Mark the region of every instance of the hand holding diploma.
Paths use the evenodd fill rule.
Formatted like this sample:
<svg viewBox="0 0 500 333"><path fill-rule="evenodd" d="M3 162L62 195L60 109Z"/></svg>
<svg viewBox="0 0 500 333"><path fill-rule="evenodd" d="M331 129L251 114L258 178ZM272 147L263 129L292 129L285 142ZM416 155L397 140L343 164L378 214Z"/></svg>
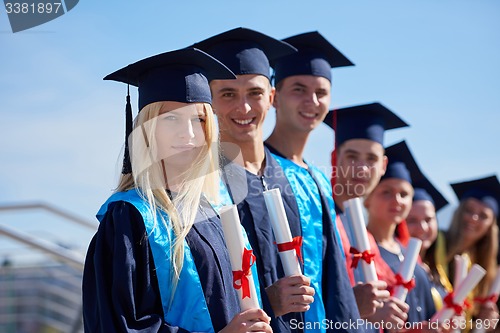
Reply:
<svg viewBox="0 0 500 333"><path fill-rule="evenodd" d="M443 322L450 319L455 315L460 315L466 306L465 301L467 296L475 287L484 276L486 272L481 266L474 264L464 280L461 282L453 292L448 294L444 299L443 307L431 318L431 321Z"/></svg>

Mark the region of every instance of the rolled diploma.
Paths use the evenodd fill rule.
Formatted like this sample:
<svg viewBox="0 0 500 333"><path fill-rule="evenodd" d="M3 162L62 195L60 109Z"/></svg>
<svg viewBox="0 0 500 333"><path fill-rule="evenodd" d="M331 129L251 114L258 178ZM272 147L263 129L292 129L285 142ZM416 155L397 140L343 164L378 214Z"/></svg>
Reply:
<svg viewBox="0 0 500 333"><path fill-rule="evenodd" d="M227 248L229 253L232 270L237 271L242 270L242 258L245 247L245 244L239 217L237 209L235 205L227 205L229 206L224 206L220 209L221 223ZM253 277L250 269L250 273L247 277L249 282L250 293L250 297L242 298L243 288L237 289L237 292L239 297L241 309L243 311L250 309L260 308Z"/></svg>
<svg viewBox="0 0 500 333"><path fill-rule="evenodd" d="M354 242L350 243L360 252L370 250L370 246L363 214L360 198L354 198L346 201L344 205L346 208L346 215L354 235ZM360 282L369 282L378 280L374 262L368 263L363 260L358 261L361 265L365 280Z"/></svg>
<svg viewBox="0 0 500 333"><path fill-rule="evenodd" d="M469 293L471 292L484 276L486 272L480 265L474 264L464 280L455 288L453 300L454 304L462 304ZM442 322L451 319L455 314L454 309L449 308L444 304L442 308L431 318L431 321L435 321Z"/></svg>
<svg viewBox="0 0 500 333"><path fill-rule="evenodd" d="M488 297L494 295L498 297L498 296L500 292L500 267L498 268L497 269L497 273L495 279L492 284L488 293ZM485 332L485 330L484 326L480 328L477 328L473 331L476 333L481 333Z"/></svg>
<svg viewBox="0 0 500 333"><path fill-rule="evenodd" d="M270 219L274 235L277 243L280 244L292 242L292 237L289 225L284 208L281 194L279 188L263 191L266 206ZM285 275L285 276L298 275L302 274L300 266L295 249L287 251L279 252L280 259L281 259Z"/></svg>
<svg viewBox="0 0 500 333"><path fill-rule="evenodd" d="M422 244L422 240L415 238L410 238L405 254L404 259L401 263L398 269L398 274L400 274L402 278L405 282L410 280L413 277L414 271ZM394 297L404 301L406 298L408 291L404 286L396 286L394 293Z"/></svg>
<svg viewBox="0 0 500 333"><path fill-rule="evenodd" d="M453 285L455 289L467 275L468 264L468 260L462 255L455 255L454 257L455 269L454 280Z"/></svg>

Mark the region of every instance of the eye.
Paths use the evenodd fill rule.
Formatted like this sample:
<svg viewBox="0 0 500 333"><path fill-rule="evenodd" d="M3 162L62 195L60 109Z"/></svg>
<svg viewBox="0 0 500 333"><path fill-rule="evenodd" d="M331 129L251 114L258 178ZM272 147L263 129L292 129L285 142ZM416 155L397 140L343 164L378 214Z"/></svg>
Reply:
<svg viewBox="0 0 500 333"><path fill-rule="evenodd" d="M251 91L249 95L253 97L259 97L263 95L265 93L262 91L259 90L255 91Z"/></svg>
<svg viewBox="0 0 500 333"><path fill-rule="evenodd" d="M347 160L354 161L356 161L357 157L355 154L346 154L346 156L345 156Z"/></svg>
<svg viewBox="0 0 500 333"><path fill-rule="evenodd" d="M479 216L480 220L484 221L488 219L488 215L483 213L482 212Z"/></svg>
<svg viewBox="0 0 500 333"><path fill-rule="evenodd" d="M206 120L204 116L200 116L192 118L192 122L195 122L202 123L206 122Z"/></svg>
<svg viewBox="0 0 500 333"><path fill-rule="evenodd" d="M327 95L327 92L323 90L319 91L317 91L316 94L317 97L320 98L321 98Z"/></svg>
<svg viewBox="0 0 500 333"><path fill-rule="evenodd" d="M163 117L163 120L172 121L174 121L178 119L177 116L173 115L165 115L167 116Z"/></svg>
<svg viewBox="0 0 500 333"><path fill-rule="evenodd" d="M222 94L221 97L224 98L231 98L235 97L235 93L233 92L226 92Z"/></svg>

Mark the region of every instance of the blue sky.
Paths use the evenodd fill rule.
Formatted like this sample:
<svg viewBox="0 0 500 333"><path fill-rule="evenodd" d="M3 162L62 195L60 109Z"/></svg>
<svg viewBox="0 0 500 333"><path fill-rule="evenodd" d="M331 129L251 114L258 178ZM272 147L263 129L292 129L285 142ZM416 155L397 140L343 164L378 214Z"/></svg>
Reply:
<svg viewBox="0 0 500 333"><path fill-rule="evenodd" d="M240 26L254 29L280 39L303 32L318 30L357 66L333 70L332 108L379 101L402 117L412 127L389 132L385 138L388 145L406 139L423 171L452 203L440 216L442 225L446 225L450 212L457 204L449 183L500 173L500 141L497 136L500 117L500 3L496 0L422 0L416 1L384 0L318 1L312 2L275 0L246 2L200 1L80 1L74 9L53 21L26 31L12 34L4 8L0 8L0 180L0 204L44 201L91 220L100 205L115 187L121 163L119 156L124 138L124 102L126 87L119 83L101 80L106 74L147 56L187 46L212 35ZM91 231L76 231L63 223L55 223L45 214L2 214L0 222L85 248L92 235ZM324 125L313 133L306 152L307 159L328 169L334 134ZM264 131L269 134L273 126L274 113L271 109ZM132 93L134 112L138 111L136 89Z"/></svg>

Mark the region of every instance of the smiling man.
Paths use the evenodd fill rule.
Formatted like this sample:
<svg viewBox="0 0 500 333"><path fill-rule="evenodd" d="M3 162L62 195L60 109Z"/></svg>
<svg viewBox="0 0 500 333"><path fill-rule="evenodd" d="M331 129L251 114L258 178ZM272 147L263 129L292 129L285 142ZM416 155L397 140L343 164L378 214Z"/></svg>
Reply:
<svg viewBox="0 0 500 333"><path fill-rule="evenodd" d="M210 82L214 109L218 119L221 143L223 155L229 160L236 154L228 150L228 143L238 146L242 156L242 161L234 162L226 161L223 176L226 180L228 194L237 206L242 225L246 230L255 255L264 309L272 316L271 325L274 332L287 332L296 331L290 324L307 321L311 316L318 322L323 319L322 303L315 300L316 289L307 274L285 277L262 192L267 189L277 188L281 190L285 209L293 237L301 237L302 233L297 205L294 195L287 191L289 185L280 166L264 146L262 126L268 111L272 105L275 89L271 86L269 60L297 52L294 47L259 32L243 28L237 28L209 38L193 45L220 60L237 75L237 80L214 80ZM241 192L241 187L246 187L248 191L240 203L236 191ZM243 182L235 183L236 175L243 175Z"/></svg>
<svg viewBox="0 0 500 333"><path fill-rule="evenodd" d="M316 299L321 302L322 310L326 319L335 323L342 323L358 320L360 316L352 288L346 271L340 238L334 222L336 214L332 196L332 189L326 176L318 169L304 160L303 154L310 133L321 123L328 113L331 96L331 68L354 65L318 32L307 32L282 40L298 48L298 52L274 61L276 94L274 104L276 111L276 125L266 144L283 169L298 203L302 232L304 239L304 274L310 277L317 292ZM350 332L363 332L362 326L351 329L347 327L337 331Z"/></svg>

